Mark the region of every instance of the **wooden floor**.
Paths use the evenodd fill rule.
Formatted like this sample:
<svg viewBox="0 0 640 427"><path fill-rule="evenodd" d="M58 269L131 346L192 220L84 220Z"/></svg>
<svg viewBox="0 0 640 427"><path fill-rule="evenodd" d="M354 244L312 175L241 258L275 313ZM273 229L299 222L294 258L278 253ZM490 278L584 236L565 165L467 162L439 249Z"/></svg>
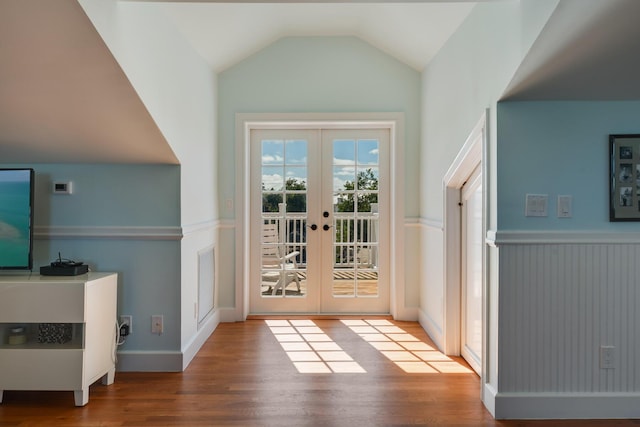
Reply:
<svg viewBox="0 0 640 427"><path fill-rule="evenodd" d="M541 422L495 421L481 404L479 396L480 380L474 373L407 373L389 358L339 320L314 319L315 324L336 344L366 371L358 373L335 373L313 374L299 372L274 333L263 319L253 319L246 322L220 325L184 373L118 373L114 384L106 387L97 382L91 387L89 403L84 407L74 407L72 392L30 392L4 391L4 400L0 407L0 426L345 426L349 427L366 426L621 426L640 425L638 421L547 421ZM428 345L429 341L420 325L411 322L392 322ZM462 359L455 359L464 366Z"/></svg>

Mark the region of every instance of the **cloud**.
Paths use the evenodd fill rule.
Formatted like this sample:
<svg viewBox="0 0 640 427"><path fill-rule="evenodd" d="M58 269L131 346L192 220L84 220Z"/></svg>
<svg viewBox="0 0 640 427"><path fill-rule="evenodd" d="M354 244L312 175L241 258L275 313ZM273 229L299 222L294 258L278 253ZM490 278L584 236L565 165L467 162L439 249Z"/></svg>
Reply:
<svg viewBox="0 0 640 427"><path fill-rule="evenodd" d="M262 182L265 189L269 191L273 189L274 190L281 190L283 186L284 181L282 175L278 174L274 174L268 175L262 174Z"/></svg>

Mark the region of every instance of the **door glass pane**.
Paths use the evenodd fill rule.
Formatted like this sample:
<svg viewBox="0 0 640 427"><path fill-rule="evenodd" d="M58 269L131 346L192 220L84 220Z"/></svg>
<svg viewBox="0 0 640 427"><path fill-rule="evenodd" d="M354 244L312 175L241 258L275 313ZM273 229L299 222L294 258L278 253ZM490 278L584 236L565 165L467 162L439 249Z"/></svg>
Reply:
<svg viewBox="0 0 640 427"><path fill-rule="evenodd" d="M359 140L357 148L358 148L358 152L357 163L360 165L379 165L379 144L377 140Z"/></svg>
<svg viewBox="0 0 640 427"><path fill-rule="evenodd" d="M378 223L379 141L370 139L361 140L334 140L333 192L334 204L334 253L333 282L332 293L334 297L378 296L377 248L378 242Z"/></svg>
<svg viewBox="0 0 640 427"><path fill-rule="evenodd" d="M291 165L306 165L307 159L307 142L303 140L287 140L285 146L285 152L286 164Z"/></svg>
<svg viewBox="0 0 640 427"><path fill-rule="evenodd" d="M284 156L284 145L282 140L262 140L262 165L282 164Z"/></svg>
<svg viewBox="0 0 640 427"><path fill-rule="evenodd" d="M271 191L281 191L284 186L284 171L283 167L279 166L262 166L262 190Z"/></svg>
<svg viewBox="0 0 640 427"><path fill-rule="evenodd" d="M355 166L343 165L335 165L333 168L333 192L341 192L347 189L352 190L354 189L354 184L356 180L356 170Z"/></svg>
<svg viewBox="0 0 640 427"><path fill-rule="evenodd" d="M278 298L302 297L306 295L306 245L307 197L307 140L262 140L262 210L261 255L262 262L260 287L262 298Z"/></svg>
<svg viewBox="0 0 640 427"><path fill-rule="evenodd" d="M339 165L355 165L355 148L356 150L355 140L349 139L342 140L337 138L333 143L333 152L334 164Z"/></svg>

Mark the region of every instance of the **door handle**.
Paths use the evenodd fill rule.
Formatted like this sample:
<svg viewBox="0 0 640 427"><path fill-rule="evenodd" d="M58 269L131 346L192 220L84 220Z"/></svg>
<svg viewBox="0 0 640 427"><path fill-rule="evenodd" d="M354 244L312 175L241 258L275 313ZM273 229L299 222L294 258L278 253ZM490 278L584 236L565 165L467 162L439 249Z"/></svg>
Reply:
<svg viewBox="0 0 640 427"><path fill-rule="evenodd" d="M308 226L310 229L314 231L317 230L318 226L316 224L312 224Z"/></svg>
<svg viewBox="0 0 640 427"><path fill-rule="evenodd" d="M326 218L328 218L330 214L329 213L328 211L324 211L323 213L323 217Z"/></svg>
<svg viewBox="0 0 640 427"><path fill-rule="evenodd" d="M328 231L331 227L331 225L325 224L323 226L323 230L326 231Z"/></svg>

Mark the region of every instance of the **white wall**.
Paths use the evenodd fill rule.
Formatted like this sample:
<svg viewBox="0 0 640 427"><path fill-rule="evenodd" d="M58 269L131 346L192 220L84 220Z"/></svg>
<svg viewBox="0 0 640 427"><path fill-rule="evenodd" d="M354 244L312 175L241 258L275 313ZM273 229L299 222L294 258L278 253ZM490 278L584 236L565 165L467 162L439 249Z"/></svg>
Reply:
<svg viewBox="0 0 640 427"><path fill-rule="evenodd" d="M221 200L235 200L236 152L235 118L237 113L341 113L402 112L405 118L404 143L405 213L406 217L415 219L418 213L418 165L420 75L415 70L359 39L354 37L287 37L276 42L219 75L219 178ZM418 239L408 239L407 245L405 305L416 308L418 304L417 267ZM220 299L222 306L235 307L235 286L243 280L227 268L221 279ZM235 265L234 252L236 236L233 229L224 229L225 240L220 243L225 249L221 264L227 266ZM225 209L221 211L221 217L239 222L241 218L235 218L235 211Z"/></svg>
<svg viewBox="0 0 640 427"><path fill-rule="evenodd" d="M489 137L488 158L483 159L488 165L487 184L485 188L488 193L488 228L495 230L497 201L496 194L496 105L524 56L557 4L559 0L483 3L476 5L470 15L428 66L422 76L422 134L420 156L420 174L421 196L420 212L422 228L422 256L420 321L441 348L446 328L444 321L446 307L444 297L443 245L444 209L443 177L471 132L487 108L489 109L488 125ZM490 248L488 264L490 280L488 285L489 331L485 357L488 368L484 372L485 390L485 403L493 412L493 399L498 386L497 341L498 288L497 277L497 251Z"/></svg>
<svg viewBox="0 0 640 427"><path fill-rule="evenodd" d="M199 250L216 244L217 198L216 151L217 139L216 116L216 77L207 64L186 41L159 7L143 3L96 0L81 0L81 4L130 80L156 123L180 161L180 200L173 201L180 204L180 219L184 235L181 245L181 276L179 305L181 314L180 323L181 350L192 355L193 349L187 348L198 343L197 317L194 306L197 302L198 276L197 255ZM210 326L199 333L211 332Z"/></svg>

